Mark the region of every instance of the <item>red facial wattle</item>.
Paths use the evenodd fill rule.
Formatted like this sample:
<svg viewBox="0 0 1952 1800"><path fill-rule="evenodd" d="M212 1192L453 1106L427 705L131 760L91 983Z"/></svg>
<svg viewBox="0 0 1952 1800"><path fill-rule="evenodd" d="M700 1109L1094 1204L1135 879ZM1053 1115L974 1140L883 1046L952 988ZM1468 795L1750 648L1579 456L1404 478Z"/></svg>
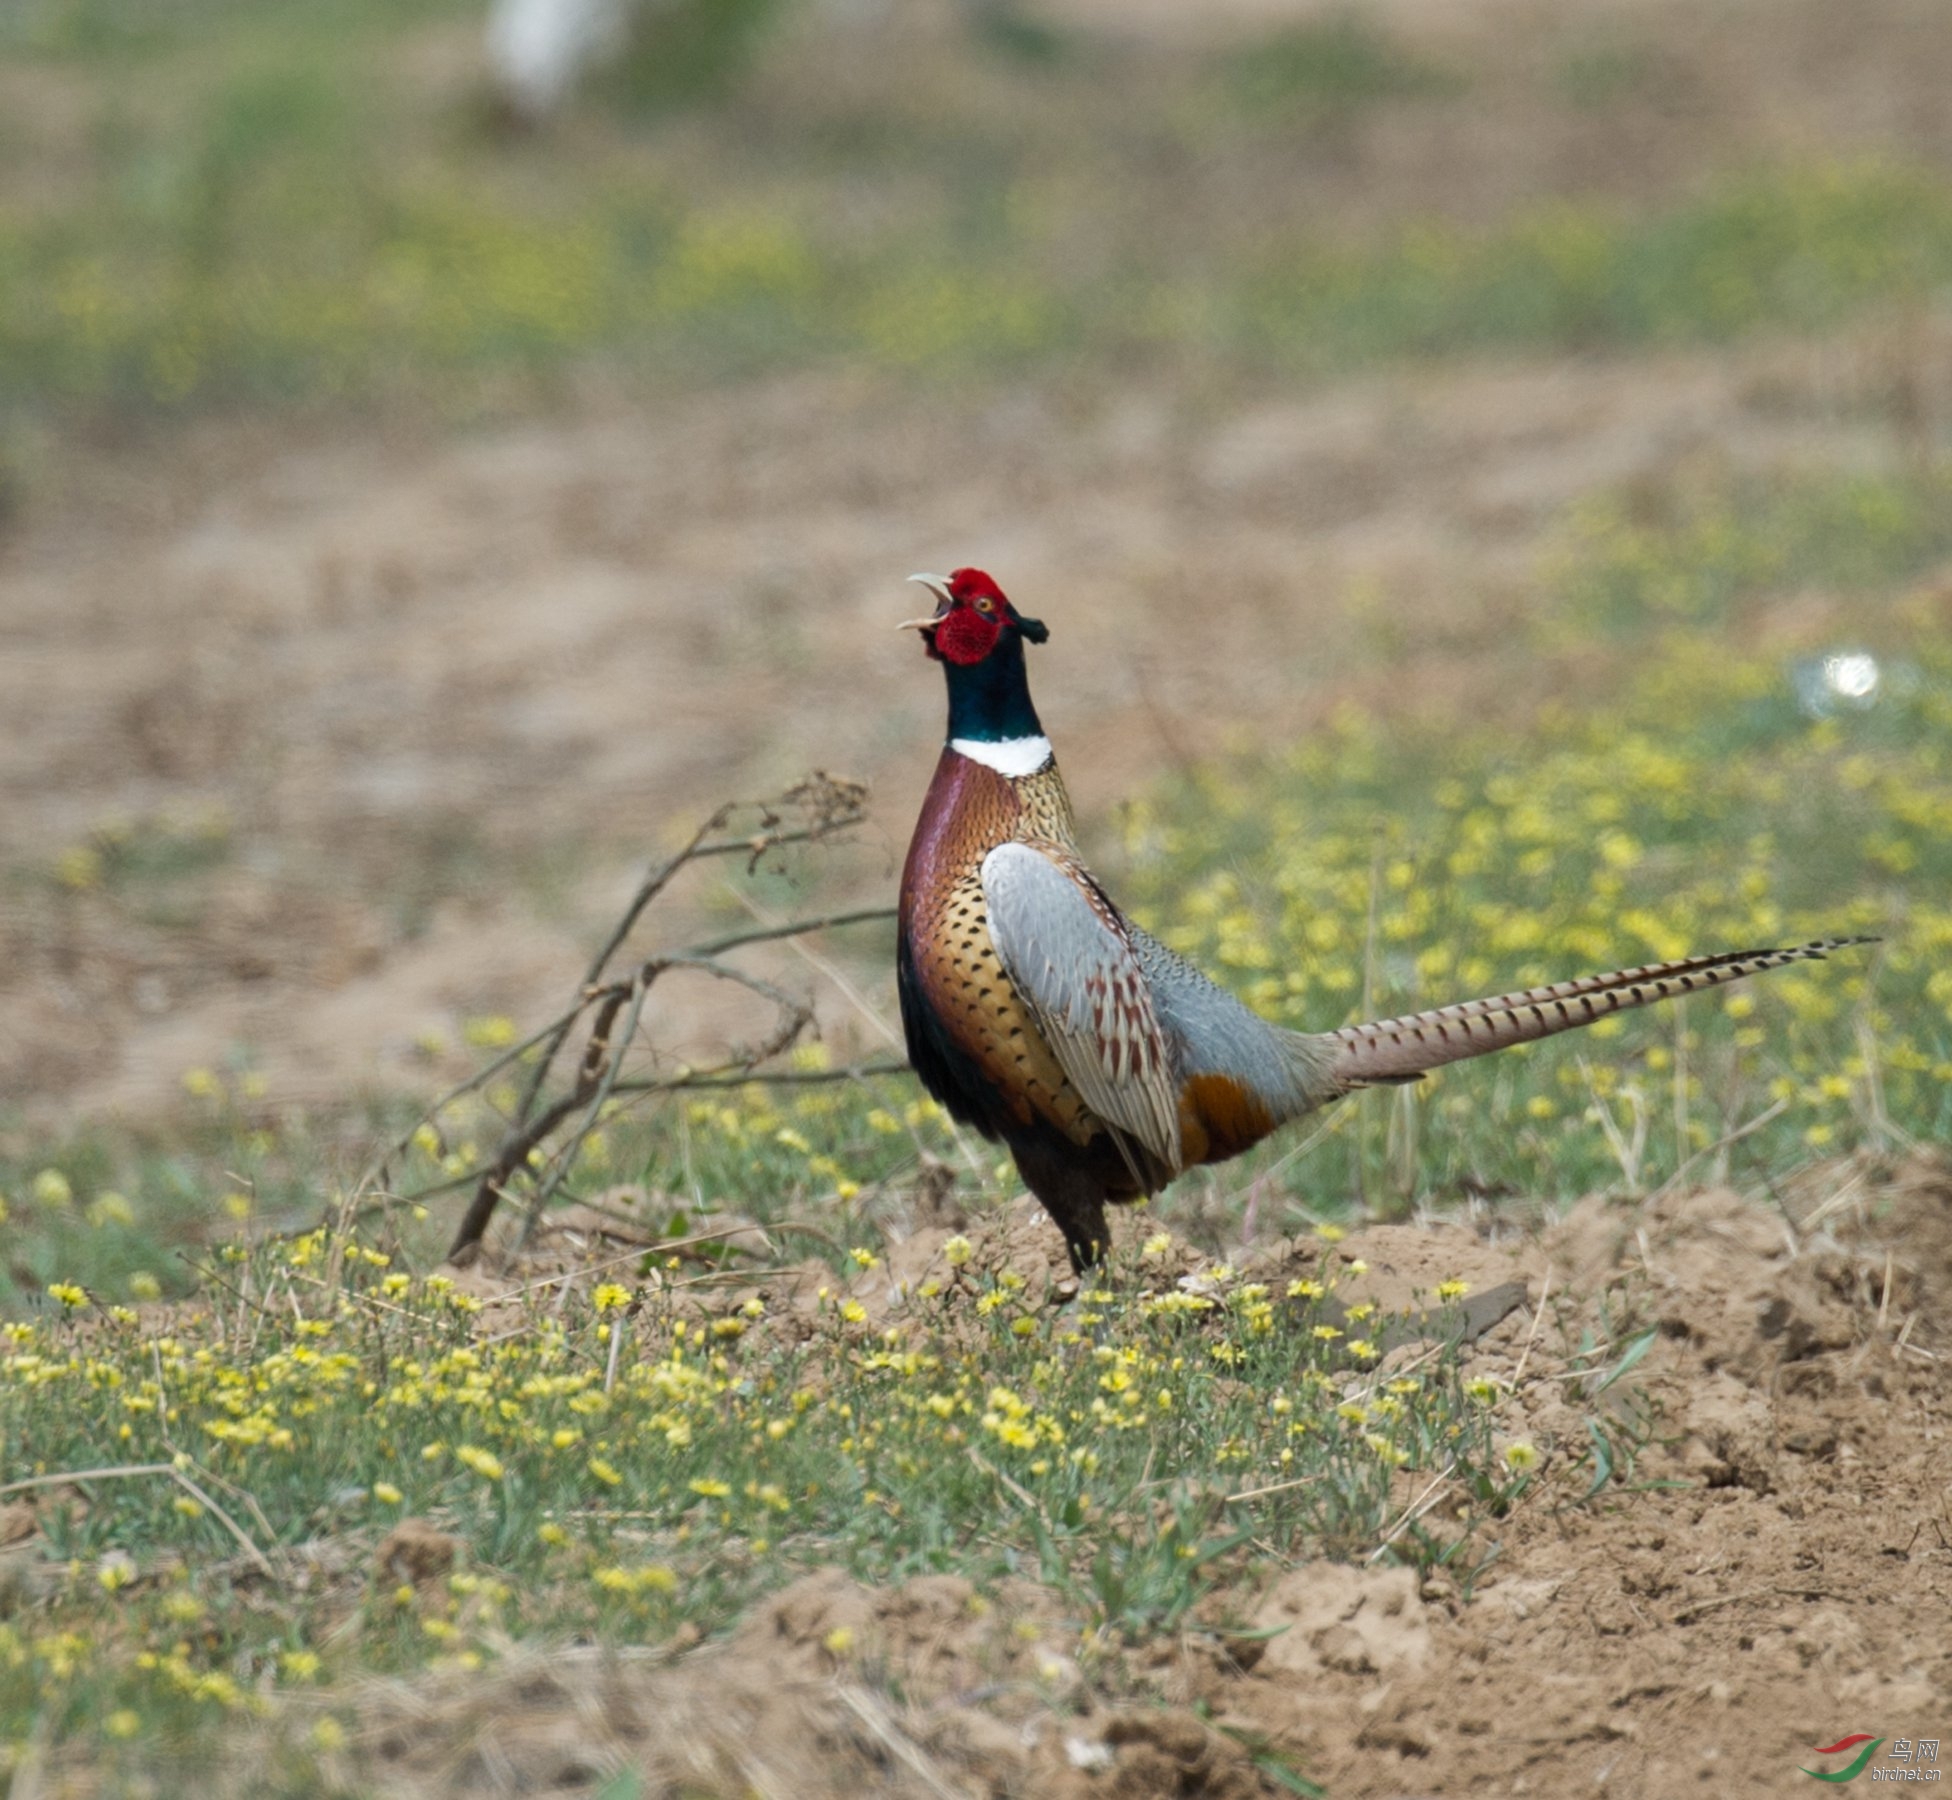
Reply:
<svg viewBox="0 0 1952 1800"><path fill-rule="evenodd" d="M966 666L981 662L992 652L1001 633L1002 622L995 612L984 613L968 603L957 603L940 617L931 631L934 652L949 662Z"/></svg>

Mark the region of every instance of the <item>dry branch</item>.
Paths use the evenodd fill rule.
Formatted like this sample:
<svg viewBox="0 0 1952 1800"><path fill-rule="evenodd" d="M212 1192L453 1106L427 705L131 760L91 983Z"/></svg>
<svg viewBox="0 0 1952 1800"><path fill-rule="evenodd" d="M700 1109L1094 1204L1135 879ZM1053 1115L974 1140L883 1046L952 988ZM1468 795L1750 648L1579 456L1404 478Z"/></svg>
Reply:
<svg viewBox="0 0 1952 1800"><path fill-rule="evenodd" d="M861 785L817 774L770 802L727 804L713 813L680 850L648 872L583 976L575 1001L549 1023L445 1096L396 1141L374 1173L380 1185L423 1124L524 1055L535 1059L500 1144L484 1167L442 1188L473 1182L474 1193L449 1250L449 1260L462 1265L475 1259L495 1210L519 1179L532 1183L524 1238L560 1187L609 1104L618 1096L732 1085L757 1078L775 1082L845 1078L846 1072L792 1074L763 1067L797 1042L814 1019L811 1006L765 979L721 958L747 945L792 938L829 928L889 920L894 910L885 906L853 909L733 932L687 948L648 956L624 974L611 974L611 964L649 907L686 866L710 858L743 854L752 869L772 851L838 837L865 817L867 793ZM776 1020L761 1042L740 1048L723 1064L667 1079L623 1075L656 982L673 971L697 973L739 985L773 1005ZM587 1036L568 1087L550 1096L550 1074L581 1021L588 1020ZM867 1066L861 1073L897 1073L907 1065L890 1061ZM742 835L731 827L747 815L754 829Z"/></svg>

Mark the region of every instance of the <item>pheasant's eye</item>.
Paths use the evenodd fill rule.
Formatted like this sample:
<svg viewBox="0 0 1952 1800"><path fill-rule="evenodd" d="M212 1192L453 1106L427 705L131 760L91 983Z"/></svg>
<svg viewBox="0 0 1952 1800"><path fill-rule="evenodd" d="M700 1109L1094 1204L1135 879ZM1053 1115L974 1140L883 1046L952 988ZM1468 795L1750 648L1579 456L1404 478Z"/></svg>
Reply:
<svg viewBox="0 0 1952 1800"><path fill-rule="evenodd" d="M986 615L993 613L994 609L994 602L986 596L980 596L975 599L974 604L977 610Z"/></svg>

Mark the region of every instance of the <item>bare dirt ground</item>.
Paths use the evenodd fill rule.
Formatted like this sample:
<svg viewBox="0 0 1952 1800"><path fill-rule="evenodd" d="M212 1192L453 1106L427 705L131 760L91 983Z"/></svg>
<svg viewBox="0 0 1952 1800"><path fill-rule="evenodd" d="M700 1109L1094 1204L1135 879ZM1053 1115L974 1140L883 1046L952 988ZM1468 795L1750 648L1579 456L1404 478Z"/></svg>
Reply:
<svg viewBox="0 0 1952 1800"><path fill-rule="evenodd" d="M870 1590L833 1571L808 1577L761 1606L727 1642L624 1653L517 1654L497 1675L374 1690L352 1758L380 1794L568 1794L625 1767L647 1778L646 1795L736 1791L804 1800L850 1795L1242 1800L1268 1792L1253 1757L1273 1753L1342 1800L1599 1792L1649 1800L1698 1789L1750 1797L1790 1792L1817 1749L1851 1733L1942 1738L1952 1665L1942 1626L1952 1599L1952 1517L1943 1480L1952 1409L1942 1371L1952 1347L1952 1173L1925 1157L1896 1167L1859 1163L1813 1169L1768 1213L1728 1190L1675 1191L1638 1210L1593 1198L1537 1236L1452 1225L1371 1227L1330 1253L1371 1269L1345 1287L1392 1310L1460 1272L1480 1291L1517 1279L1528 1298L1467 1351L1467 1368L1516 1390L1506 1426L1544 1452L1537 1486L1477 1537L1459 1567L1497 1552L1467 1598L1451 1574L1317 1562L1288 1570L1260 1592L1235 1589L1185 1632L1136 1644L1082 1634L1060 1596L1024 1581L985 1598L951 1575ZM1648 1446L1599 1501L1581 1505L1588 1414L1634 1408L1648 1423ZM1617 1333L1657 1324L1654 1350L1616 1390L1582 1401L1568 1355L1587 1329ZM1031 1212L967 1226L984 1258L1043 1273L1050 1229ZM904 1304L893 1291L935 1267L945 1229L925 1229L855 1287L877 1317ZM1269 1246L1244 1271L1269 1282L1315 1266L1313 1243ZM1439 1532L1459 1497L1418 1475L1405 1498Z"/></svg>
<svg viewBox="0 0 1952 1800"><path fill-rule="evenodd" d="M249 1052L280 1102L331 1103L359 1087L426 1083L415 1041L481 1010L532 1016L562 990L641 859L723 798L767 792L816 765L869 779L879 824L859 881L885 891L939 741L940 680L889 626L912 609L901 579L912 569L983 564L1054 628L1037 689L1083 812L1098 819L1153 774L1234 740L1291 738L1348 695L1379 703L1524 708L1536 697L1500 632L1543 604L1533 569L1540 533L1567 499L1599 486L1823 457L1876 465L1902 453L1879 414L1896 350L1877 329L1813 357L1805 346L1376 377L1316 394L1219 407L1165 388L1076 402L1029 388L971 399L812 377L673 402L653 416L600 409L446 442L272 440L213 427L171 475L110 464L98 485L140 480L153 517L109 505L112 532L65 515L27 523L6 554L0 793L14 865L39 868L118 820L228 835L192 917L127 896L35 890L0 914L0 1090L50 1116L152 1115L176 1101L183 1072ZM1952 373L1952 340L1904 343L1907 368Z"/></svg>

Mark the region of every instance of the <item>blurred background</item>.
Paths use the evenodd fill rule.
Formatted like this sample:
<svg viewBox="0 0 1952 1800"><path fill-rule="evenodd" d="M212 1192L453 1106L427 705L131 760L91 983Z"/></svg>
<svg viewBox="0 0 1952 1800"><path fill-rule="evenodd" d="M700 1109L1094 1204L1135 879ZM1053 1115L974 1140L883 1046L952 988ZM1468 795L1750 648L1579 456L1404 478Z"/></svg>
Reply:
<svg viewBox="0 0 1952 1800"><path fill-rule="evenodd" d="M554 1008L645 864L724 799L768 793L814 766L871 782L875 825L846 853L677 897L678 923L888 893L940 737L940 677L896 633L910 570L980 564L1053 629L1033 676L1099 863L1146 917L1272 1011L1319 1025L1584 965L1826 928L1885 932L1874 969L1778 986L1706 1043L1657 1025L1603 1053L1655 1099L1625 1103L1555 1050L1459 1100L1551 1192L1606 1177L1642 1112L1661 1117L1644 1172L1667 1173L1777 1099L1776 1158L1942 1132L1952 1091L1949 627L1952 623L1952 15L1939 0L1364 0L497 0L8 0L0 29L0 1176L6 1282L180 1280L170 1255L230 1210L295 1223L362 1163L378 1115L441 1086ZM1482 1195L1508 1176L1378 1110L1296 1197ZM834 943L856 995L820 987L830 1054L886 1053L887 943ZM662 1055L707 1055L740 1018L709 996L658 1021Z"/></svg>

